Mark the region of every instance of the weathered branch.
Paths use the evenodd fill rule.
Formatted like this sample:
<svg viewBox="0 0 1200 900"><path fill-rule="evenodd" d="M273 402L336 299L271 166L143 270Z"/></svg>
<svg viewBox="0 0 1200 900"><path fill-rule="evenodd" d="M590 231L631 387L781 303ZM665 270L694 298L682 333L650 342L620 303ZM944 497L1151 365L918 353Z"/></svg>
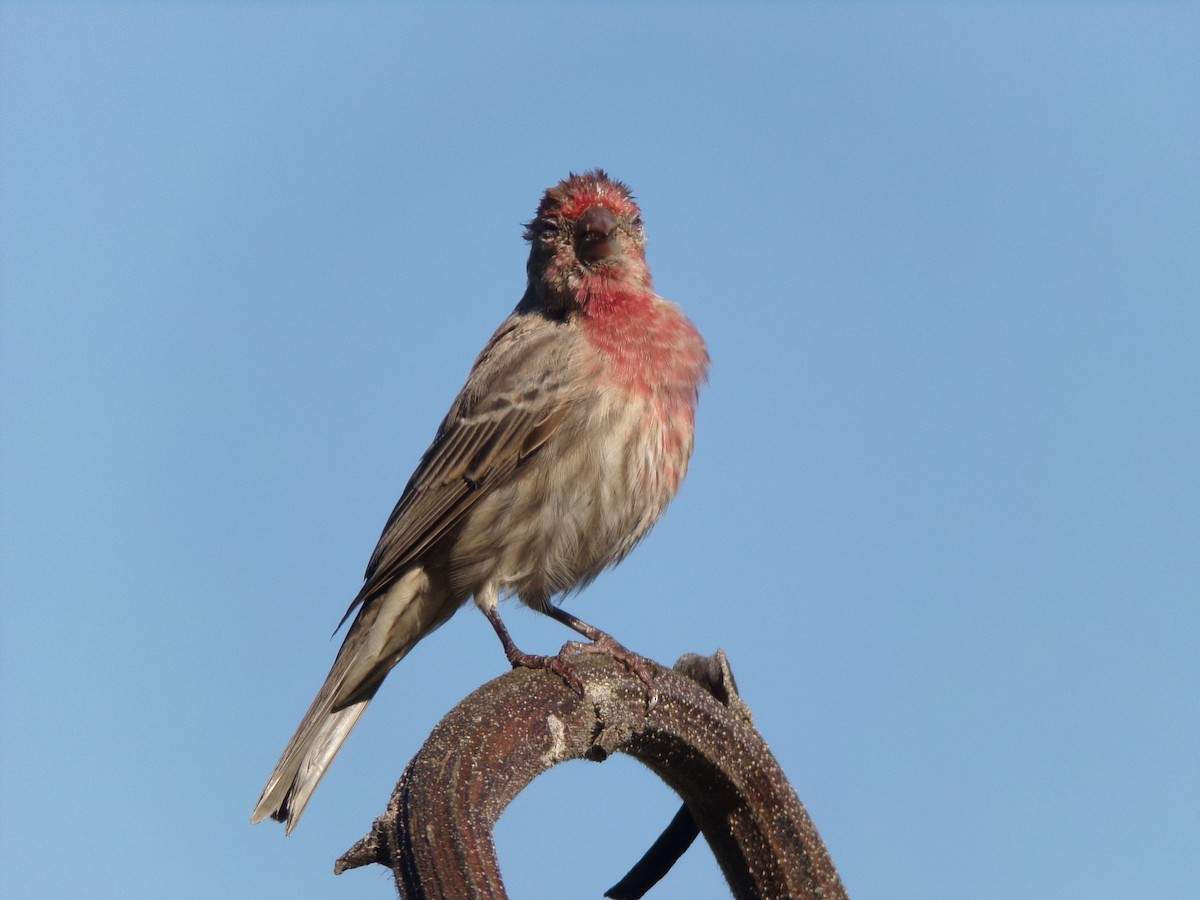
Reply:
<svg viewBox="0 0 1200 900"><path fill-rule="evenodd" d="M440 898L505 898L492 835L494 824L512 799L536 776L563 760L584 758L599 761L618 751L642 761L682 796L685 808L650 852L609 895L621 898L639 898L679 857L698 829L704 834L736 898L845 898L844 890L818 832L740 702L723 653L711 657L685 656L673 670L658 669L659 704L647 712L645 686L623 664L604 654L574 654L568 658L584 683L585 695L579 698L559 677L544 670L517 669L481 687L443 718L404 772L385 813L375 821L372 831L336 862L336 873L375 862L392 868L401 896L413 900Z"/></svg>

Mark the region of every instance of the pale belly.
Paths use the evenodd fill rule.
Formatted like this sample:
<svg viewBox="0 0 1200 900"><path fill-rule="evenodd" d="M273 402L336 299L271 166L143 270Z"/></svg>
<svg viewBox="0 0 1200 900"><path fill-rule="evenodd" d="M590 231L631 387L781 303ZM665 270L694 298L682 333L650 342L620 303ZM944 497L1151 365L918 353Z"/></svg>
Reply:
<svg viewBox="0 0 1200 900"><path fill-rule="evenodd" d="M515 594L532 607L545 607L554 596L586 585L604 569L619 562L658 520L682 478L678 461L665 458L663 428L658 416L648 414L649 400L633 400L595 408L590 419L564 431L506 485L498 487L474 508L460 534L450 566L452 591L464 601L470 596Z"/></svg>

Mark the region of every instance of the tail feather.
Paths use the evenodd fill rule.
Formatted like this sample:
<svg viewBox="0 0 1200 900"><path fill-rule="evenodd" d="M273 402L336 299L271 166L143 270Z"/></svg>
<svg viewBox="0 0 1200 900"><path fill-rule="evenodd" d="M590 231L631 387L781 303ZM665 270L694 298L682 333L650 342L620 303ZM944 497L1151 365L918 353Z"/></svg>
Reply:
<svg viewBox="0 0 1200 900"><path fill-rule="evenodd" d="M285 749L252 813L251 824L269 818L285 823L288 834L296 826L316 786L392 667L423 637L448 619L456 607L430 592L428 579L422 570L416 567L395 583L387 592L362 606L323 685Z"/></svg>
<svg viewBox="0 0 1200 900"><path fill-rule="evenodd" d="M298 822L308 801L330 764L369 703L369 697L337 711L333 711L333 699L340 685L327 681L312 704L271 775L251 816L251 823L257 823L268 817L286 824L286 833L290 833Z"/></svg>

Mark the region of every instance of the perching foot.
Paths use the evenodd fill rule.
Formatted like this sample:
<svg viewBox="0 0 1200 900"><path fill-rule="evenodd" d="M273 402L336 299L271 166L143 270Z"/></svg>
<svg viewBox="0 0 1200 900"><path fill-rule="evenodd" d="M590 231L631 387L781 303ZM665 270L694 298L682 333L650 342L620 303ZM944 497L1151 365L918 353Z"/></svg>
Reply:
<svg viewBox="0 0 1200 900"><path fill-rule="evenodd" d="M569 642L560 650L560 655L571 652L596 654L601 653L609 655L623 663L647 688L647 711L653 710L657 706L659 698L656 682L658 668L654 662L626 648L605 632L600 632L589 642Z"/></svg>

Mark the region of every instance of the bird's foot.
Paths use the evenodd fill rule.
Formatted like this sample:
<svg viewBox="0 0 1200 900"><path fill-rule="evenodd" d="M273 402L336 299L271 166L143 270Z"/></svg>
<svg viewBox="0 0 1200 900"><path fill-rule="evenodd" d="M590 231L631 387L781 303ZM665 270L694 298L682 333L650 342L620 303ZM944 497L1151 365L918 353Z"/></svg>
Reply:
<svg viewBox="0 0 1200 900"><path fill-rule="evenodd" d="M647 711L653 710L657 706L659 698L656 682L658 667L656 663L628 649L605 632L598 632L594 638L586 642L573 641L565 644L560 652L560 657L569 652L610 655L625 665L647 688Z"/></svg>
<svg viewBox="0 0 1200 900"><path fill-rule="evenodd" d="M556 656L548 656L529 654L519 651L506 654L513 668L545 669L554 673L563 679L572 690L582 697L584 693L584 684L572 665L560 654Z"/></svg>

